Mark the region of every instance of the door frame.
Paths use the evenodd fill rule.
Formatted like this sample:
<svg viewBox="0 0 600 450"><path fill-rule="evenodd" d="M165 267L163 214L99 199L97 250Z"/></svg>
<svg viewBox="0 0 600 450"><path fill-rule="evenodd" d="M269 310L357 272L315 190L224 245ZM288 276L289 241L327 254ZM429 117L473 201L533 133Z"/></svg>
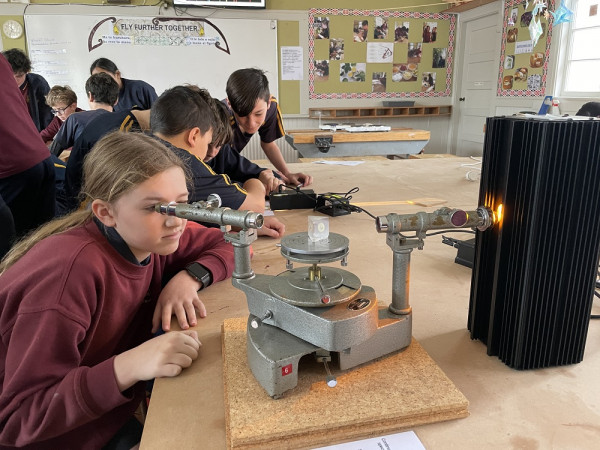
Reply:
<svg viewBox="0 0 600 450"><path fill-rule="evenodd" d="M456 53L456 58L454 62L454 71L453 82L454 86L453 95L453 111L459 113L452 115L449 140L449 144L448 153L455 154L457 153L459 135L458 131L461 107L459 99L462 95L462 82L457 76L457 72L463 73L465 60L466 34L466 23L494 14L497 15L496 37L495 41L496 53L496 67L499 67L500 60L502 33L503 11L503 2L500 0L460 13L458 19L458 29L460 30L457 36ZM495 111L497 98L495 93L490 100L491 101L490 110Z"/></svg>

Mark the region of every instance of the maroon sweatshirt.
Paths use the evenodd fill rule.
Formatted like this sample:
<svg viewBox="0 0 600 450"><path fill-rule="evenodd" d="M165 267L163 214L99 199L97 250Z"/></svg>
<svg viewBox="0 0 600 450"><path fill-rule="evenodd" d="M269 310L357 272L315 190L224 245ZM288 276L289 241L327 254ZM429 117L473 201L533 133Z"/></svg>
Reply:
<svg viewBox="0 0 600 450"><path fill-rule="evenodd" d="M50 153L33 122L28 110L27 105L15 81L11 66L3 55L0 55L0 171L0 178L5 178L27 170L44 160L50 157Z"/></svg>
<svg viewBox="0 0 600 450"><path fill-rule="evenodd" d="M220 231L189 222L181 238L178 250L169 256L150 255L150 263L144 266L131 263L118 253L92 221L85 225L50 237L37 244L0 277L0 448L19 446L32 449L100 449L130 417L144 396L145 383L141 382L122 393L118 389L113 370L113 361L115 356L151 338L152 316L164 279L177 273L195 260L210 270L215 282L231 276L234 263L232 246L225 242Z"/></svg>

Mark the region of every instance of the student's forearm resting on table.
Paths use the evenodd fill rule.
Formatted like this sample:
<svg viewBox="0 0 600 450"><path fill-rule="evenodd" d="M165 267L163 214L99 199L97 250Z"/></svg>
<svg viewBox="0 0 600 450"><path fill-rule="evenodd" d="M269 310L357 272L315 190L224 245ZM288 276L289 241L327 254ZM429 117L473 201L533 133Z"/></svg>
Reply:
<svg viewBox="0 0 600 450"><path fill-rule="evenodd" d="M243 188L248 192L246 198L242 204L238 209L241 210L248 210L259 213L263 213L265 208L265 198L266 192L265 187L261 181L255 177L246 181L243 185Z"/></svg>

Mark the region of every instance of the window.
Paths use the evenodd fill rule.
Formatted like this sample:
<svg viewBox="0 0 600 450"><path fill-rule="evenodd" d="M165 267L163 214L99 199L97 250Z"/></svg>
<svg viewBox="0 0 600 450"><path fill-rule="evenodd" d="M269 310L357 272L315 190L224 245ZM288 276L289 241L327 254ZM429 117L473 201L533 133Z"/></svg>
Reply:
<svg viewBox="0 0 600 450"><path fill-rule="evenodd" d="M565 27L564 31L566 39L563 38L564 62L564 72L562 76L562 92L564 96L582 97L589 96L597 96L600 91L600 0L571 0L569 8L574 12L574 21L558 25Z"/></svg>

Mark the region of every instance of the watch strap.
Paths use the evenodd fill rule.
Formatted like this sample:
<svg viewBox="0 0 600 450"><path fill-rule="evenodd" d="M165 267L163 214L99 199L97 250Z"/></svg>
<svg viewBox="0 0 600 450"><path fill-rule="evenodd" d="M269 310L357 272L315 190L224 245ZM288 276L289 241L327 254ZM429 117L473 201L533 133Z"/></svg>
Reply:
<svg viewBox="0 0 600 450"><path fill-rule="evenodd" d="M202 265L200 263L194 262L186 267L186 271L194 278L198 281L202 283L200 290L209 286L212 282L212 273Z"/></svg>

